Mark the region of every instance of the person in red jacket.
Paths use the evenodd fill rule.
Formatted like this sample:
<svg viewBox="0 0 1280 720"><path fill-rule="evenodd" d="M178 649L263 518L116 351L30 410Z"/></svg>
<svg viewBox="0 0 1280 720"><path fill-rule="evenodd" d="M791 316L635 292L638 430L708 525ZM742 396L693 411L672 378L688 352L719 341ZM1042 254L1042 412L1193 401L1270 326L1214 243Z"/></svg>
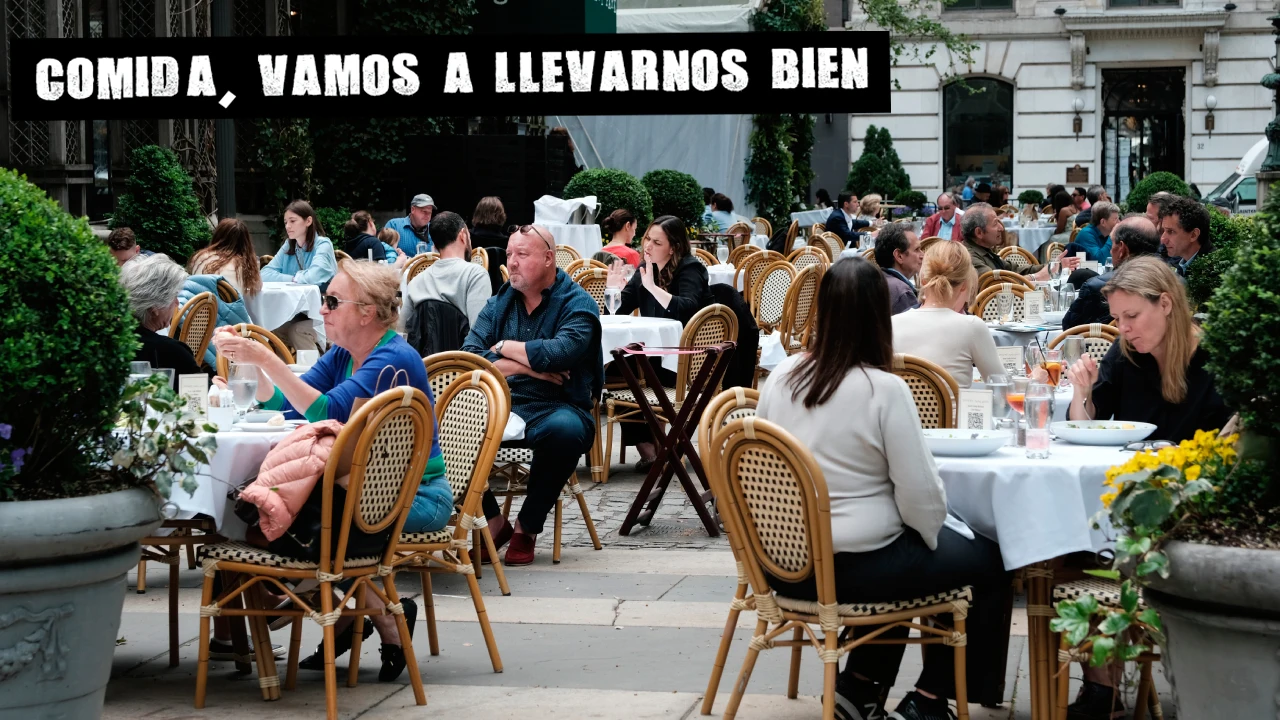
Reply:
<svg viewBox="0 0 1280 720"><path fill-rule="evenodd" d="M958 241L962 240L960 229L960 219L964 213L958 209L952 196L944 192L938 196L937 201L938 211L925 220L921 233L924 238L935 237L935 236Z"/></svg>

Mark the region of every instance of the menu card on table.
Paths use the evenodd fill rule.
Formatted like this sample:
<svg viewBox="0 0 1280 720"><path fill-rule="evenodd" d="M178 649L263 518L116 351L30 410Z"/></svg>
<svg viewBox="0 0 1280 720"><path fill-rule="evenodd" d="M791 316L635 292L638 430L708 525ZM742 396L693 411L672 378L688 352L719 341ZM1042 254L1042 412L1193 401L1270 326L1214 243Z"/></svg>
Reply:
<svg viewBox="0 0 1280 720"><path fill-rule="evenodd" d="M1025 375L1024 366L1024 347L1015 345L1016 346L1000 347L996 348L998 358L1005 369L1006 374L1011 378L1017 376Z"/></svg>
<svg viewBox="0 0 1280 720"><path fill-rule="evenodd" d="M966 389L959 392L959 414L957 426L962 430L991 430L993 390L980 390Z"/></svg>
<svg viewBox="0 0 1280 720"><path fill-rule="evenodd" d="M1043 292L1026 292L1023 297L1023 319L1026 324L1038 324L1043 322L1044 298Z"/></svg>
<svg viewBox="0 0 1280 720"><path fill-rule="evenodd" d="M209 379L207 374L200 373L198 374L186 374L178 376L177 384L178 388L178 394L186 399L188 411L202 416L208 416L208 403Z"/></svg>

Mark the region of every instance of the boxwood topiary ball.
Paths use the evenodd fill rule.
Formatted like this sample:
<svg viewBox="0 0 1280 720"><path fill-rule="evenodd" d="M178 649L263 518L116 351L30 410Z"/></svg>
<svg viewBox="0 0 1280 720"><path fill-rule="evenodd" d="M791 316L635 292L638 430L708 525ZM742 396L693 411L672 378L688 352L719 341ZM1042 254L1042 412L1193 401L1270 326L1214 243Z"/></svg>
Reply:
<svg viewBox="0 0 1280 720"><path fill-rule="evenodd" d="M595 195L598 203L597 222L601 221L616 209L623 208L631 211L637 219L638 237L653 219L653 203L649 192L639 180L623 170L608 168L597 168L582 171L574 175L562 192L565 199Z"/></svg>

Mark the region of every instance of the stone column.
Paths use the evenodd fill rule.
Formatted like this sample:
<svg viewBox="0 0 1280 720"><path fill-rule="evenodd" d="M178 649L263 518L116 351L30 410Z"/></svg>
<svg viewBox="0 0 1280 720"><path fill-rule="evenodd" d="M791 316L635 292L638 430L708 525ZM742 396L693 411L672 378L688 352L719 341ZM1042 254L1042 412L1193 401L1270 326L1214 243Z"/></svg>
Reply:
<svg viewBox="0 0 1280 720"><path fill-rule="evenodd" d="M1257 175L1257 208L1261 211L1269 194L1271 184L1280 181L1280 114L1267 125L1265 134L1269 142L1268 152ZM1260 83L1276 93L1278 103L1280 103L1280 73L1273 72L1266 74ZM1273 33L1276 37L1276 59L1280 62L1280 14L1268 18L1274 28Z"/></svg>

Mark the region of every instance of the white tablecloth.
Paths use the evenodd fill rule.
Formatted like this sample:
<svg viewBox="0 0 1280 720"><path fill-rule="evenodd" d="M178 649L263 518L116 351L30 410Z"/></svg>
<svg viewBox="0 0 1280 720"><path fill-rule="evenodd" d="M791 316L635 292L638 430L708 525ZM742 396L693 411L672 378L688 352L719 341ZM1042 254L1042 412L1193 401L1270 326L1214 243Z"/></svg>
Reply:
<svg viewBox="0 0 1280 720"><path fill-rule="evenodd" d="M1054 441L1051 446L1049 459L1026 459L1024 448L1007 446L990 455L974 458L934 457L945 487L950 511L965 522L975 531L999 543L1005 568L1011 570L1078 551L1096 551L1109 546L1110 529L1106 526L1100 531L1090 530L1090 520L1102 508L1100 498L1107 469L1128 459L1132 453L1121 452L1118 447L1089 447Z"/></svg>
<svg viewBox="0 0 1280 720"><path fill-rule="evenodd" d="M225 536L232 539L244 539L246 526L232 511L227 495L229 491L240 486L251 477L255 476L269 451L293 430L287 429L280 432L264 433L237 431L220 432L216 434L217 449L208 465L199 465L196 470L197 487L192 497L176 485L169 498L178 508L177 519L190 519L201 513L212 517L218 530Z"/></svg>
<svg viewBox="0 0 1280 720"><path fill-rule="evenodd" d="M770 371L774 370L788 356L780 343L780 334L775 332L769 335L760 335L759 346L761 354L759 363L761 368Z"/></svg>
<svg viewBox="0 0 1280 720"><path fill-rule="evenodd" d="M245 304L250 316L254 323L269 330L273 330L290 321L299 313L305 313L312 321L317 339L322 348L327 343L322 316L320 314L321 298L318 286L280 282L264 282L262 290L258 295L245 297Z"/></svg>
<svg viewBox="0 0 1280 720"><path fill-rule="evenodd" d="M684 326L676 320L642 317L602 315L601 319L602 331L602 345L604 353L604 363L609 364L613 359L612 350L634 342L644 343L648 347L675 347L679 346ZM673 372L678 370L679 355L661 355L661 366Z"/></svg>
<svg viewBox="0 0 1280 720"><path fill-rule="evenodd" d="M1049 242L1050 237L1054 234L1055 227L1030 228L1021 228L1017 227L1009 228L1005 231L1013 234L1017 237L1019 246L1028 251L1035 254L1043 244Z"/></svg>
<svg viewBox="0 0 1280 720"><path fill-rule="evenodd" d="M603 248L603 240L599 225L574 225L549 223L544 226L551 232L556 245L565 245L573 247L581 257L589 259Z"/></svg>
<svg viewBox="0 0 1280 720"><path fill-rule="evenodd" d="M821 223L825 224L826 220L831 214L831 210L825 210L817 209L791 213L791 218L794 222L798 220L801 227L808 227L817 223Z"/></svg>
<svg viewBox="0 0 1280 720"><path fill-rule="evenodd" d="M762 234L753 234L750 240L751 244L762 249L767 249L767 245L770 238L766 235Z"/></svg>
<svg viewBox="0 0 1280 720"><path fill-rule="evenodd" d="M736 269L732 264L724 263L707 267L709 283L714 284L722 284L729 285L734 284ZM741 291L741 279L739 279L736 287Z"/></svg>
<svg viewBox="0 0 1280 720"><path fill-rule="evenodd" d="M1019 332L988 328L996 345L1000 347L1018 345L1024 347L1031 345L1033 338L1038 340L1042 347L1047 347L1050 340L1061 333L1061 328L1056 328L1035 332Z"/></svg>

